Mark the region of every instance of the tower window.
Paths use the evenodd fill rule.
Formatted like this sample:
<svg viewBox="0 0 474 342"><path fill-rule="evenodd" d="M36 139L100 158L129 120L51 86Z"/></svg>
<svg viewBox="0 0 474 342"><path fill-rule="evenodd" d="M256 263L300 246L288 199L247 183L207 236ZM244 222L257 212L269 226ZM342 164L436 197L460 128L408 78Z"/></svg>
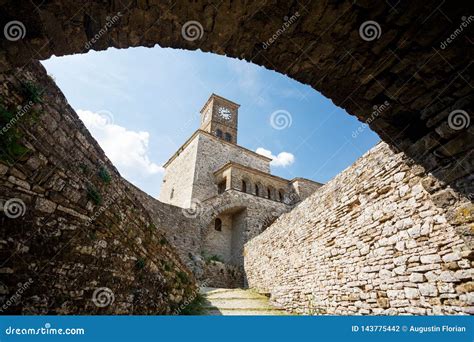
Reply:
<svg viewBox="0 0 474 342"><path fill-rule="evenodd" d="M174 195L174 188L172 188L171 191L170 195L170 199L173 199Z"/></svg>
<svg viewBox="0 0 474 342"><path fill-rule="evenodd" d="M242 182L242 192L245 192L246 194L247 190L247 184L243 179Z"/></svg>
<svg viewBox="0 0 474 342"><path fill-rule="evenodd" d="M216 130L216 135L218 138L222 138L223 136L223 134L221 130L219 129Z"/></svg>
<svg viewBox="0 0 474 342"><path fill-rule="evenodd" d="M225 133L225 140L229 142L233 141L232 140L232 138L231 134L227 133Z"/></svg>
<svg viewBox="0 0 474 342"><path fill-rule="evenodd" d="M279 201L282 202L283 202L284 196L283 192L281 191L279 191Z"/></svg>
<svg viewBox="0 0 474 342"><path fill-rule="evenodd" d="M214 223L214 227L216 231L222 231L222 222L220 218L216 218Z"/></svg>
<svg viewBox="0 0 474 342"><path fill-rule="evenodd" d="M218 185L218 193L221 194L224 192L225 192L226 188L226 180L221 181Z"/></svg>

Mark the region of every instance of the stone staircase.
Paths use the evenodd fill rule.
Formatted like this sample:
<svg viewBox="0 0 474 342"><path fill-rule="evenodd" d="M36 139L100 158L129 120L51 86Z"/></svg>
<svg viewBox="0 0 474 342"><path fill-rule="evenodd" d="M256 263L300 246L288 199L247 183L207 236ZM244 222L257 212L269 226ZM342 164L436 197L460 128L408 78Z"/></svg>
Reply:
<svg viewBox="0 0 474 342"><path fill-rule="evenodd" d="M282 309L271 306L267 297L249 289L237 289L215 288L204 287L200 290L206 300L204 306L202 315L284 315L288 314Z"/></svg>

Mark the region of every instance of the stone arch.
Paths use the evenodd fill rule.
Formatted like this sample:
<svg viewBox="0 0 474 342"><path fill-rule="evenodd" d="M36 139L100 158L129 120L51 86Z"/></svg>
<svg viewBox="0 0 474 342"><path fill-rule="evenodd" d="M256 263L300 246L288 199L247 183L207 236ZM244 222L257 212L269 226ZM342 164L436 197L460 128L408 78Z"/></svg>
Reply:
<svg viewBox="0 0 474 342"><path fill-rule="evenodd" d="M278 199L280 202L284 202L285 196L285 190L281 189L279 189L278 192Z"/></svg>
<svg viewBox="0 0 474 342"><path fill-rule="evenodd" d="M265 188L266 193L265 197L269 199L274 199L274 190L272 186L266 186L266 190Z"/></svg>
<svg viewBox="0 0 474 342"><path fill-rule="evenodd" d="M452 113L457 113L460 120L471 121L473 98L472 89L465 75L473 74L472 49L465 49L462 38L443 48L444 36L458 27L458 18L465 14L463 8L452 3L440 4L433 0L421 2L378 3L376 9L367 3L336 3L312 2L303 5L297 2L285 2L276 7L269 1L242 4L232 3L215 6L204 1L176 1L171 5L165 2L135 2L130 4L117 2L89 3L85 4L70 0L58 0L53 2L12 2L2 8L5 17L20 21L25 27L25 35L21 39L1 40L2 54L0 71L24 66L34 59L45 59L53 55L59 56L109 48L151 47L157 44L166 47L205 51L243 59L279 72L314 88L351 114L367 124L394 149L402 151L437 177L465 193L472 193L467 177L473 170L472 127L452 128L448 121ZM370 22L375 22L376 37L366 36L362 29ZM225 11L225 16L217 15Z"/></svg>
<svg viewBox="0 0 474 342"><path fill-rule="evenodd" d="M241 191L245 193L247 193L249 189L250 184L249 183L247 178L245 178L241 180Z"/></svg>

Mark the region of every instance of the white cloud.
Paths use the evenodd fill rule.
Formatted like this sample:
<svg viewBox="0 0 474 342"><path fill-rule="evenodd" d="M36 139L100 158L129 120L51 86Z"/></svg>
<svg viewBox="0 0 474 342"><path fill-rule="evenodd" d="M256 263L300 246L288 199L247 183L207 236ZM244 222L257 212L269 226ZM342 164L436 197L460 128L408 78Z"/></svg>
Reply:
<svg viewBox="0 0 474 342"><path fill-rule="evenodd" d="M234 74L238 85L240 90L253 95L254 96L260 94L264 88L264 84L261 79L260 75L261 73L260 67L251 63L245 61L232 58L228 58L228 65L230 69ZM259 96L257 99L258 101L257 103L261 105L265 101L263 97Z"/></svg>
<svg viewBox="0 0 474 342"><path fill-rule="evenodd" d="M256 149L256 153L257 153L272 159L271 163L269 163L273 166L278 167L285 167L289 166L294 163L295 159L294 155L292 153L286 152L280 152L277 156L273 155L271 151L260 147Z"/></svg>
<svg viewBox="0 0 474 342"><path fill-rule="evenodd" d="M107 156L122 174L126 178L130 180L138 179L148 176L158 174L163 172L163 167L158 165L150 160L148 148L150 134L145 131L135 131L129 130L124 127L114 124L111 113L104 111L98 112L94 112L86 110L77 110L78 115L102 148Z"/></svg>

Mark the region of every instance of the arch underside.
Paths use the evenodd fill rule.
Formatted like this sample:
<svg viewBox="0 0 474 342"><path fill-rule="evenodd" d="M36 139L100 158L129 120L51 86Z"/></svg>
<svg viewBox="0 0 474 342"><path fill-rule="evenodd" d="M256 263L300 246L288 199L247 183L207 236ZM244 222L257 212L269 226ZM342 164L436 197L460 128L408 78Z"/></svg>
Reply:
<svg viewBox="0 0 474 342"><path fill-rule="evenodd" d="M473 190L473 125L451 128L449 118L453 112L464 112L472 123L473 91L473 50L468 41L473 41L472 26L446 46L441 45L458 27L466 10L451 3L434 1L389 3L378 1L343 2L309 1L262 1L245 3L225 1L210 4L206 1L137 1L81 2L69 0L38 1L2 3L1 24L16 20L25 25L25 37L17 40L0 39L0 75L6 80L2 92L12 102L22 98L19 80L27 76L45 86L57 101L48 102L39 123L27 129L35 153L29 162L22 160L13 177L6 177L2 190L7 196L23 198L28 209L23 221L1 221L4 235L9 227L16 234L3 253L23 253L19 262L14 257L15 271L8 285L14 293L17 282L23 282L41 255L45 271L31 290L41 297L43 307L33 302L34 313L107 312L91 305L89 279L99 279L97 286L122 283L118 302L128 300L126 295L136 293L134 277L145 277L149 297L134 297L131 309L108 308L108 313L151 313L157 308L143 306L159 296L163 313L171 314L182 289L191 294L194 284L191 275L183 276L186 271L167 241L154 233L150 218L141 211L137 222L136 201L125 188L119 175L54 85L36 61L58 56L116 47L159 46L204 51L243 59L281 73L310 86L371 127L393 150L405 152L411 165L418 164L413 173L424 173L420 166L439 180L433 192L448 185L472 199ZM107 165L115 183L108 185L92 174L95 186L107 196L117 193L123 196L88 228L84 230L84 214L91 214L89 188L78 161L87 161L91 167ZM75 264L79 260L88 266L78 272L87 285L84 293L61 304L61 291L50 285L67 280L71 293L78 288ZM376 21L381 29L380 38L372 40L363 40L358 29L367 21ZM204 29L197 39L183 39L182 28L189 21L197 21ZM75 198L76 190L60 187L63 180L81 185L80 199ZM223 203L216 205L219 212L248 206L246 200L228 207ZM41 186L30 189L21 181L29 177ZM463 216L452 218L467 224L469 210L463 210ZM58 264L67 264L67 272L50 262L57 254ZM43 222L54 222L55 231L51 233ZM156 267L170 280L165 282L157 276ZM126 285L114 278L127 273ZM22 245L32 241L30 253ZM203 221L209 223L213 217L211 212ZM96 260L100 261L101 272L97 273ZM89 256L91 242L97 246ZM69 248L69 235L76 248ZM122 251L125 256L118 257L117 251ZM62 224L66 218L68 230ZM62 204L57 206L50 199ZM65 193L72 198L61 197Z"/></svg>
<svg viewBox="0 0 474 342"><path fill-rule="evenodd" d="M473 152L472 126L455 131L447 125L448 115L457 109L472 113L473 85L470 77L473 73L473 47L466 42L473 36L471 27L446 46L446 40L462 21L465 10L453 4L435 1L387 3L378 1L340 2L312 1L263 1L244 3L224 1L210 4L206 1L153 1L143 2L113 1L109 3L86 3L69 0L50 1L12 2L2 7L2 21L20 20L26 28L25 38L16 41L2 40L2 52L0 56L0 70L23 66L37 59L86 52L90 49L103 50L110 47L123 48L138 46L152 47L157 44L166 47L205 51L243 59L281 73L312 87L368 125L394 149L403 151L437 177L466 194L474 192L469 177L473 168ZM379 37L373 40L363 39L358 29L367 21L375 21L380 27ZM191 21L198 22L202 29L196 36L184 36L185 24ZM374 111L375 106L385 109L380 112Z"/></svg>

